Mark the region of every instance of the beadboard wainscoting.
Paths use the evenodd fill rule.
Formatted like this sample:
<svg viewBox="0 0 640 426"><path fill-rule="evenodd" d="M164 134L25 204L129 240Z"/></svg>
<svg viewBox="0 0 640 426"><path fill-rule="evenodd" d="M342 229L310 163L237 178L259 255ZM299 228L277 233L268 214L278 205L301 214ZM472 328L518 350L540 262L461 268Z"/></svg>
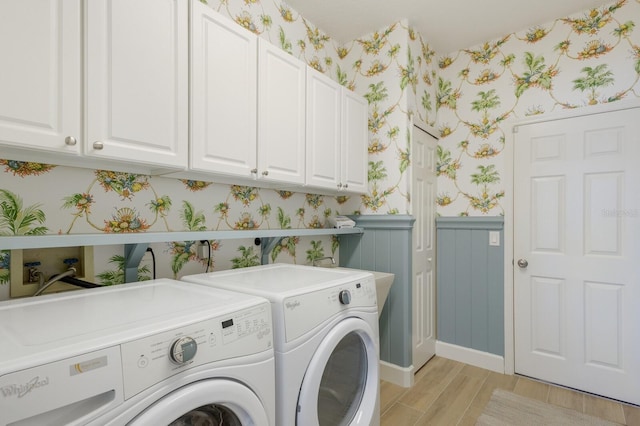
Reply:
<svg viewBox="0 0 640 426"><path fill-rule="evenodd" d="M415 219L408 215L363 215L351 217L356 221L356 226L364 230L364 234L340 236L340 266L393 273L395 277L379 321L380 343L381 379L396 382L413 382L412 346L412 232Z"/></svg>
<svg viewBox="0 0 640 426"><path fill-rule="evenodd" d="M503 371L504 341L504 240L503 226L504 222L503 217L441 217L436 220L437 238L437 328L438 343L436 350L439 355L498 371Z"/></svg>

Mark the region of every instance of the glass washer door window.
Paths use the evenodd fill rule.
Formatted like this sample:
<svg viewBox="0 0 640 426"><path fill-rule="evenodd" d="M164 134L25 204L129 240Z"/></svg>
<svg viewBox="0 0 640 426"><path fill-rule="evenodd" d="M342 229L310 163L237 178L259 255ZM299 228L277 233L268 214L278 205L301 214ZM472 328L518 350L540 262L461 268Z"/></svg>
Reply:
<svg viewBox="0 0 640 426"><path fill-rule="evenodd" d="M219 426L243 426L237 415L231 410L223 405L213 404L209 404L193 410L170 423L169 426L191 426L196 425Z"/></svg>
<svg viewBox="0 0 640 426"><path fill-rule="evenodd" d="M132 426L162 425L170 423L175 426L188 424L225 425L268 425L269 421L265 408L257 396L247 387L233 381L222 379L213 379L196 382L171 392L148 407L128 424ZM188 423L189 420L201 420L206 419L212 423ZM224 404L216 403L224 400ZM225 423L217 423L222 419Z"/></svg>
<svg viewBox="0 0 640 426"><path fill-rule="evenodd" d="M365 321L355 318L348 318L337 324L327 335L319 346L306 371L299 395L297 421L297 425L316 424L321 426L362 425L369 425L374 415L379 384L377 346L374 339L374 332Z"/></svg>

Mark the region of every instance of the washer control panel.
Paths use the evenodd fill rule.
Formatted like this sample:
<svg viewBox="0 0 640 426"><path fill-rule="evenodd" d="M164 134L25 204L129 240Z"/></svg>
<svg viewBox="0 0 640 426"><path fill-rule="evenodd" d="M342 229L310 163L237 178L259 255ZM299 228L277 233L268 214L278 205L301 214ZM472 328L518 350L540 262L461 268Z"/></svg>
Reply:
<svg viewBox="0 0 640 426"><path fill-rule="evenodd" d="M273 348L271 312L270 303L266 302L225 316L221 316L166 331L126 343L121 345L125 400L158 382L187 369L212 362L259 353Z"/></svg>
<svg viewBox="0 0 640 426"><path fill-rule="evenodd" d="M365 279L355 281L316 291L289 297L284 299L282 307L283 311L286 342L289 342L304 334L335 314L348 309L360 309L377 312L377 302L375 282L372 274Z"/></svg>

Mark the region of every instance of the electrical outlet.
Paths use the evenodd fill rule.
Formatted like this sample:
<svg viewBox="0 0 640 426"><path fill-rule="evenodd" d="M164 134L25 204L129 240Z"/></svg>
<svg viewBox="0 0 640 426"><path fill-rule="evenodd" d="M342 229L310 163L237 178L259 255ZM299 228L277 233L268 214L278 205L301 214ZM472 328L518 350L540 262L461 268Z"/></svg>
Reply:
<svg viewBox="0 0 640 426"><path fill-rule="evenodd" d="M198 243L197 250L197 254L198 258L205 260L209 258L209 249L207 244Z"/></svg>

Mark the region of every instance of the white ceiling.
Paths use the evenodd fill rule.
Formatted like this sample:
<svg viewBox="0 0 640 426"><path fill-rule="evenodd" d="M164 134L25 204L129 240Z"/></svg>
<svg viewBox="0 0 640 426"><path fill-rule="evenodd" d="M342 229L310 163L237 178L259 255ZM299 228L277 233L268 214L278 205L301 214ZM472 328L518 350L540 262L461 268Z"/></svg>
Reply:
<svg viewBox="0 0 640 426"><path fill-rule="evenodd" d="M337 41L343 43L349 42L383 28L403 18L407 18L410 25L422 35L425 42L439 54L447 54L538 25L549 23L556 19L611 3L611 0L358 0L285 0L291 7L314 25Z"/></svg>

